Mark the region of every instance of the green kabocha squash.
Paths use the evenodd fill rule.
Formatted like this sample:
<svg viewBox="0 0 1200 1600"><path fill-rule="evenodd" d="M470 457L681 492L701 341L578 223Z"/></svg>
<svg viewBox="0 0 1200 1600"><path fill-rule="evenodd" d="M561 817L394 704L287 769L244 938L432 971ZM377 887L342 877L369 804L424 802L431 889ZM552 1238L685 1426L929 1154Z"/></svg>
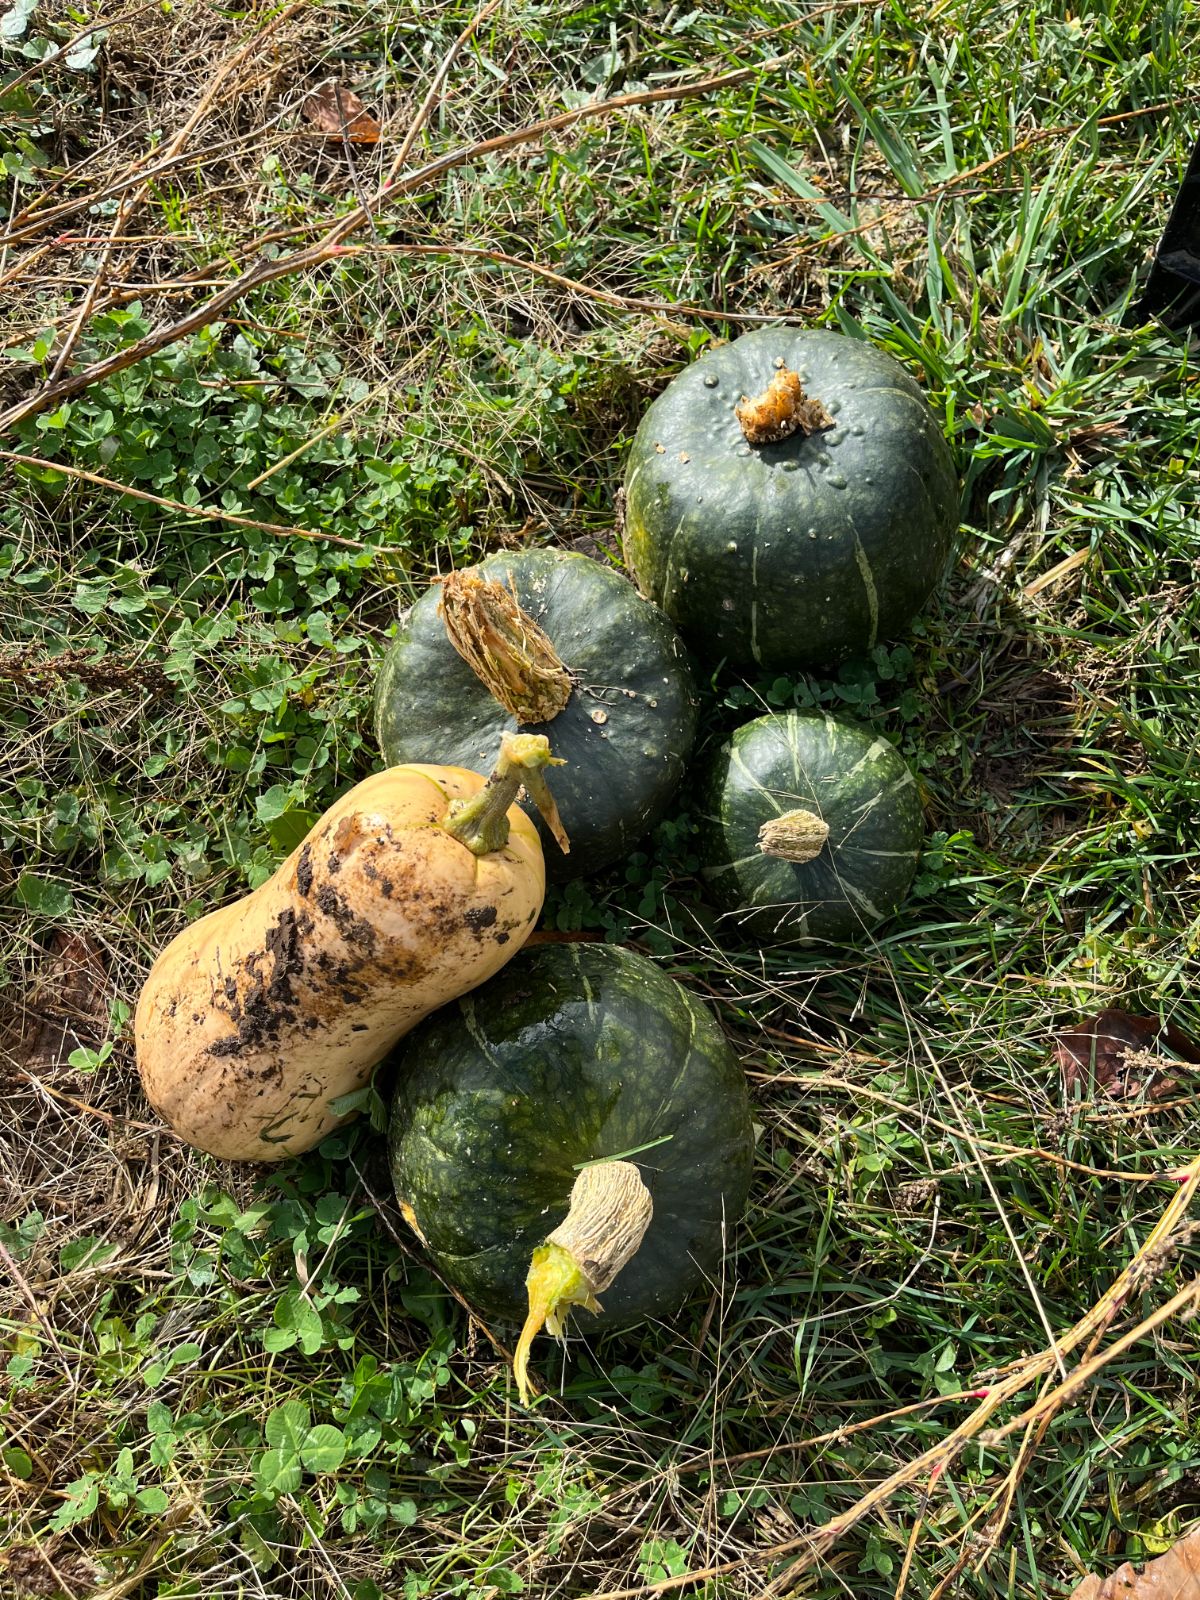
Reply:
<svg viewBox="0 0 1200 1600"><path fill-rule="evenodd" d="M696 799L702 879L732 928L764 942L849 941L897 911L909 889L917 867L923 831L922 810L913 774L891 744L870 730L820 714L794 712L764 716L739 728L701 770Z"/></svg>
<svg viewBox="0 0 1200 1600"><path fill-rule="evenodd" d="M564 759L555 793L572 852L565 857L543 833L548 875L560 879L590 873L623 857L632 844L665 814L683 774L695 733L697 704L690 667L677 632L662 611L642 598L623 575L580 554L536 550L496 555L430 589L405 615L380 670L375 701L377 738L388 765L439 759L473 766L495 747L501 732L515 728L548 736L555 756Z"/></svg>
<svg viewBox="0 0 1200 1600"><path fill-rule="evenodd" d="M747 1194L752 1158L751 1119L745 1077L716 1022L700 1002L646 959L615 947L572 944L521 951L499 982L487 984L425 1021L393 1058L397 1078L389 1135L391 1170L402 1211L442 1274L483 1314L524 1323L516 1369L523 1395L530 1344L542 1325L559 1334L571 1305L584 1306L595 1315L588 1328L618 1326L671 1313L712 1273Z"/></svg>
<svg viewBox="0 0 1200 1600"><path fill-rule="evenodd" d="M643 592L662 606L704 660L725 657L741 668L824 670L902 632L921 609L944 568L957 525L959 497L953 461L935 416L920 389L895 360L869 343L828 331L760 329L710 351L679 375L651 405L637 431L627 463L624 544L627 565Z"/></svg>

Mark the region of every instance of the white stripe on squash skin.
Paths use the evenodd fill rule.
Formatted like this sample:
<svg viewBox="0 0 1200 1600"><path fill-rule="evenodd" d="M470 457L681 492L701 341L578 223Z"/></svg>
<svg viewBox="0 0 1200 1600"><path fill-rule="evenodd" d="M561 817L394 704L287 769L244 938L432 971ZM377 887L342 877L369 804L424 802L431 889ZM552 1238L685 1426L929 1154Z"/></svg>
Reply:
<svg viewBox="0 0 1200 1600"><path fill-rule="evenodd" d="M478 856L440 827L452 800L470 800L487 780L463 767L398 766L366 779L336 802L268 881L251 894L188 926L158 957L143 987L134 1021L138 1068L154 1109L189 1143L226 1160L278 1161L311 1148L343 1121L328 1103L363 1086L391 1046L431 1011L491 977L521 948L536 922L544 898L545 868L536 826L515 802L507 811L511 834L503 848Z"/></svg>

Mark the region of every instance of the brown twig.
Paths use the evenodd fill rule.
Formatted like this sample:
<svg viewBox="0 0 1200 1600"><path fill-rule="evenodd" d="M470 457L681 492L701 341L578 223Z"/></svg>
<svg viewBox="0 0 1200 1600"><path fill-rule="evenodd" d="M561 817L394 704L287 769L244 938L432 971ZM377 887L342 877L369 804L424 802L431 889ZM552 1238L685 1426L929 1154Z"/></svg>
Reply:
<svg viewBox="0 0 1200 1600"><path fill-rule="evenodd" d="M940 1474L940 1468L935 1467L922 1494L912 1526L901 1569L894 1594L893 1600L903 1600L917 1545L924 1523L929 1502Z"/></svg>
<svg viewBox="0 0 1200 1600"><path fill-rule="evenodd" d="M976 1553L975 1565L978 1572L997 1547L1004 1529L1008 1522L1017 1491L1029 1466L1035 1457L1053 1418L1049 1414L1041 1422L1027 1427L1013 1462L998 1493L999 1506L985 1526L982 1545ZM964 1553L951 1576L955 1576L962 1571L972 1558L969 1548ZM943 1591L949 1588L949 1583L943 1581L939 1586Z"/></svg>
<svg viewBox="0 0 1200 1600"><path fill-rule="evenodd" d="M1009 1422L979 1434L979 1442L985 1447L992 1447L1012 1434L1053 1416L1097 1375L1102 1368L1176 1315L1193 1311L1200 1302L1200 1277L1193 1279L1156 1310L1090 1359L1081 1363L1062 1382ZM1107 1303L1103 1310L1110 1311Z"/></svg>
<svg viewBox="0 0 1200 1600"><path fill-rule="evenodd" d="M217 507L193 507L60 462L0 449L0 459L39 469L48 470L116 492L122 495L182 513L191 518L222 521L275 535L327 542L346 548L360 551L366 548L365 544L326 532L287 525L280 525L227 512Z"/></svg>

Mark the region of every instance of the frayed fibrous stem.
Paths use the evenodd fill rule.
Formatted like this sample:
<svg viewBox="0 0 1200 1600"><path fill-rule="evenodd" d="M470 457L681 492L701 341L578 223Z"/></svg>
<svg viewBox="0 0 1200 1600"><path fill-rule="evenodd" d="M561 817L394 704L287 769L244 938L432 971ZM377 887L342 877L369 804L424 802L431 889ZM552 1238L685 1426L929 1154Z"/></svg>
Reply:
<svg viewBox="0 0 1200 1600"><path fill-rule="evenodd" d="M780 442L799 431L806 437L831 427L834 420L820 400L805 393L801 379L795 371L780 366L760 394L751 397L743 396L734 410L746 441L754 446Z"/></svg>
<svg viewBox="0 0 1200 1600"><path fill-rule="evenodd" d="M572 678L546 633L521 607L514 588L468 573L452 573L443 580L438 608L452 646L487 690L520 725L549 723L563 711L572 693Z"/></svg>

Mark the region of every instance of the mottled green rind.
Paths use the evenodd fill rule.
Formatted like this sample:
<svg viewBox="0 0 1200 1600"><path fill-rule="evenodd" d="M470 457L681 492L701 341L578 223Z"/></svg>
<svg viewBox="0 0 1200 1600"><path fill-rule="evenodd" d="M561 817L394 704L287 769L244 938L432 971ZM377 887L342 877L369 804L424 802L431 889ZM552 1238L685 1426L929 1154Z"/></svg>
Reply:
<svg viewBox="0 0 1200 1600"><path fill-rule="evenodd" d="M602 1297L603 1313L577 1317L582 1332L669 1314L717 1270L727 1232L742 1211L750 1180L753 1142L745 1076L717 1024L700 1002L643 957L614 947L571 945L523 951L498 978L436 1013L405 1039L394 1058L397 1084L391 1115L389 1152L396 1193L411 1209L438 1269L483 1313L516 1321L525 1316L525 1279L533 1250L565 1217L578 1163L618 1157L670 1135L653 1148L632 1156L653 1197L654 1217L637 1253Z"/></svg>
<svg viewBox="0 0 1200 1600"><path fill-rule="evenodd" d="M764 942L851 941L898 910L909 889L917 867L923 832L922 808L912 773L891 744L873 731L817 714L795 712L761 717L741 727L707 764L698 783L697 806L702 879L710 896L725 914L720 926ZM758 829L768 820L798 808L814 812L828 824L831 833L820 853L807 863L795 863L765 855L758 849Z"/></svg>
<svg viewBox="0 0 1200 1600"><path fill-rule="evenodd" d="M648 410L631 446L626 473L625 561L642 591L663 607L701 659L776 670L825 670L905 631L927 600L944 569L958 524L959 490L953 460L936 418L920 389L891 357L870 344L834 333L780 328L754 331L708 353L678 376ZM833 429L759 447L747 445L734 412L740 397L764 391L779 361L798 372L808 393L822 401L835 418Z"/></svg>
<svg viewBox="0 0 1200 1600"><path fill-rule="evenodd" d="M695 736L697 701L691 671L679 635L662 611L642 598L624 576L579 554L537 550L492 556L471 571L484 578L514 584L520 604L547 634L576 683L566 707L551 723L526 724L521 731L548 736L553 753L567 762L547 775L572 847L565 857L538 818L549 876L561 880L591 873L619 859L666 813L681 779ZM437 611L439 592L435 586L411 607L381 665L375 695L376 733L386 763L440 762L486 773L494 766L502 733L517 726L452 647Z"/></svg>

